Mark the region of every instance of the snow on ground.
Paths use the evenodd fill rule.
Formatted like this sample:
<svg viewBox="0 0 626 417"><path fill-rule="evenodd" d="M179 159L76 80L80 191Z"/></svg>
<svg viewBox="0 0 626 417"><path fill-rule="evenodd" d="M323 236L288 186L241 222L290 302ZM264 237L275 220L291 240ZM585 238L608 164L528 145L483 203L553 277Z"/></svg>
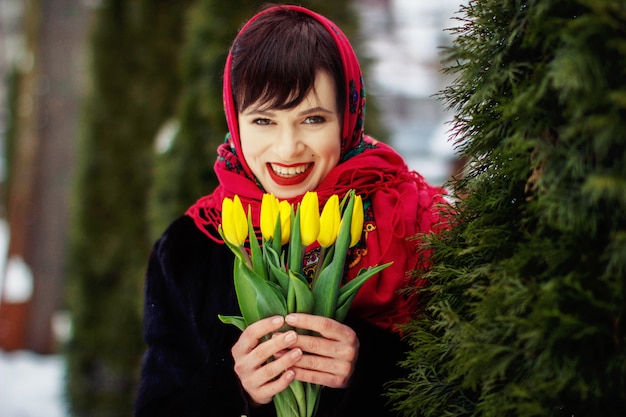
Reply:
<svg viewBox="0 0 626 417"><path fill-rule="evenodd" d="M64 362L61 356L55 355L40 355L25 351L10 352L0 351L0 417L67 417L63 398Z"/></svg>

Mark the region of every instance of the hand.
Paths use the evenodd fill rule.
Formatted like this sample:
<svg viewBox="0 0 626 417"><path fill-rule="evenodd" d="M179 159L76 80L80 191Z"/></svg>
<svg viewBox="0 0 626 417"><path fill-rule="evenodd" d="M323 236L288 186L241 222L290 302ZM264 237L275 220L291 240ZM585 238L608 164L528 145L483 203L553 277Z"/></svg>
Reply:
<svg viewBox="0 0 626 417"><path fill-rule="evenodd" d="M354 331L349 327L329 318L299 313L294 313L286 316L285 321L290 325L296 328L311 330L319 334L319 336L298 335L297 340L290 348L294 350L299 348L304 353L291 369L295 374L295 378L301 381L328 386L334 388L343 388L347 387L358 357L359 341Z"/></svg>
<svg viewBox="0 0 626 417"><path fill-rule="evenodd" d="M292 330L283 333L279 332L267 340L260 342L263 337L279 330L285 324L282 316L275 316L263 319L250 325L244 330L231 350L234 361L234 369L241 382L243 387L250 397L254 405L268 404L272 400L273 396L287 388L296 375L295 371L291 369L302 356L302 350L294 345L298 338L296 332Z"/></svg>

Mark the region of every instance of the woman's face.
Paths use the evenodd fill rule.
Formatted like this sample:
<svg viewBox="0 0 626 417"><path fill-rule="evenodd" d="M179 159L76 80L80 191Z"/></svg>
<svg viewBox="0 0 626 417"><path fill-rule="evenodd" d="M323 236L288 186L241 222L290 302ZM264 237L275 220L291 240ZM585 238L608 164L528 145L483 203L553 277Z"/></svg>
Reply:
<svg viewBox="0 0 626 417"><path fill-rule="evenodd" d="M239 131L242 149L246 162L265 190L279 198L291 198L315 189L326 176L339 162L341 147L341 120L336 103L336 93L333 80L325 71L319 71L316 76L314 87L297 107L285 110L277 110L253 104L238 114Z"/></svg>

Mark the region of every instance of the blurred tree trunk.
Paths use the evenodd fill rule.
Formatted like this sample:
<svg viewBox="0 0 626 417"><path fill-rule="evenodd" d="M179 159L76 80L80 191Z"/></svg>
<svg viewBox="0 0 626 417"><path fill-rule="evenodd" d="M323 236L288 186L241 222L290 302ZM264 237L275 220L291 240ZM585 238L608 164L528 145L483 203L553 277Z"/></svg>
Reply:
<svg viewBox="0 0 626 417"><path fill-rule="evenodd" d="M32 310L32 319L29 324L27 337L28 347L40 352L51 352L55 350L51 321L57 309L62 307L67 261L67 244L71 188L74 171L75 150L80 100L84 91L84 42L91 10L76 0L41 0L40 49L41 71L36 93L40 108L38 129L40 138L40 150L35 168L37 173L32 203L34 212L28 237L33 244L32 267L35 280Z"/></svg>
<svg viewBox="0 0 626 417"><path fill-rule="evenodd" d="M66 247L70 186L74 157L73 153L79 100L82 90L81 59L83 55L83 42L89 14L87 7L74 0L55 1L34 0L23 3L23 35L26 49L9 58L12 73L8 106L8 127L5 148L8 172L5 187L5 195L10 235L8 271L7 281L26 280L32 275L33 285L31 297L18 306L5 298L4 306L0 306L0 339L11 333L14 340L11 348L32 350L42 353L50 353L56 350L52 329L52 317L63 306L62 294L66 271ZM5 314L8 308L20 309L19 317L8 319ZM14 274L16 264L29 274ZM11 32L12 37L21 36Z"/></svg>
<svg viewBox="0 0 626 417"><path fill-rule="evenodd" d="M39 101L36 99L40 74L40 3L32 0L25 3L24 14L24 28L25 48L30 57L29 65L25 66L17 78L16 93L16 112L13 116L14 134L11 149L13 153L8 155L11 183L6 187L8 224L10 232L7 259L20 259L29 265L32 260L28 238L30 225L34 212L33 204L38 153L40 146L40 138L38 129ZM30 298L15 300L6 297L7 289L14 284L5 279L3 297L0 307L0 347L11 350L26 348L27 324L32 303ZM8 280L25 279L29 280L27 276L9 275Z"/></svg>

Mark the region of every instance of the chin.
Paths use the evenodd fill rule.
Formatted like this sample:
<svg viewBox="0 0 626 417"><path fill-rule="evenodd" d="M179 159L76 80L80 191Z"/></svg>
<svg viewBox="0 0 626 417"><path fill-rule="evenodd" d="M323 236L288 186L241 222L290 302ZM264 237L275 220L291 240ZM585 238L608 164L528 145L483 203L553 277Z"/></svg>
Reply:
<svg viewBox="0 0 626 417"><path fill-rule="evenodd" d="M277 198L282 199L288 199L296 197L304 194L308 191L312 190L314 188L302 187L274 187L274 191L272 192Z"/></svg>

